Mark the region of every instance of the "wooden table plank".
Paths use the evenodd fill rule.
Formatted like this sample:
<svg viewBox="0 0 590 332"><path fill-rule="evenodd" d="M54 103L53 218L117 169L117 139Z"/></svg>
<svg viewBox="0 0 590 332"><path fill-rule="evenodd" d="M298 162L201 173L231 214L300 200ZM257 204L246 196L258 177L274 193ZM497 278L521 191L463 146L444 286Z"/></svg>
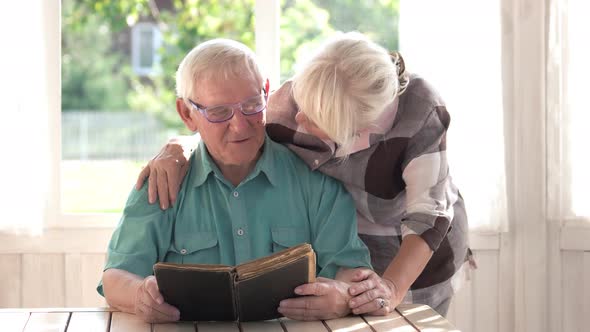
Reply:
<svg viewBox="0 0 590 332"><path fill-rule="evenodd" d="M0 314L5 313L17 313L22 312L29 313L40 312L45 313L60 312L64 312L68 313L73 312L98 312L96 311L102 312L106 311L107 312L117 312L118 310L113 308L107 307L87 307L81 308L71 307L73 308L65 307L66 308L62 307L58 308L10 308L0 309Z"/></svg>
<svg viewBox="0 0 590 332"><path fill-rule="evenodd" d="M31 313L31 314L23 332L65 332L69 317L70 317L70 313L61 312L63 313Z"/></svg>
<svg viewBox="0 0 590 332"><path fill-rule="evenodd" d="M162 324L152 324L153 332L196 332L195 323L193 322L186 322L182 322Z"/></svg>
<svg viewBox="0 0 590 332"><path fill-rule="evenodd" d="M330 330L335 332L338 331L343 332L347 331L362 332L372 332L370 326L359 316L349 316L341 318L324 321L329 326Z"/></svg>
<svg viewBox="0 0 590 332"><path fill-rule="evenodd" d="M151 332L151 325L145 322L135 315L121 312L113 312L111 320L110 332Z"/></svg>
<svg viewBox="0 0 590 332"><path fill-rule="evenodd" d="M239 328L237 323L235 322L197 322L197 328L198 332L217 332L232 331L239 332Z"/></svg>
<svg viewBox="0 0 590 332"><path fill-rule="evenodd" d="M67 332L104 332L108 331L111 316L110 312L100 312L72 312L68 326Z"/></svg>
<svg viewBox="0 0 590 332"><path fill-rule="evenodd" d="M244 332L283 332L283 329L281 325L279 320L267 320L269 321L264 321L244 322L240 323L241 331Z"/></svg>
<svg viewBox="0 0 590 332"><path fill-rule="evenodd" d="M4 313L0 313L0 319L2 330L8 332L22 332L29 318L30 313L26 312L15 312L17 313L9 312Z"/></svg>
<svg viewBox="0 0 590 332"><path fill-rule="evenodd" d="M417 330L412 326L396 311L395 311L386 316L372 316L366 315L362 317L367 321L367 322L375 331L379 332L383 331L408 332L416 332Z"/></svg>
<svg viewBox="0 0 590 332"><path fill-rule="evenodd" d="M408 304L398 305L397 310L420 331L431 332L455 332L459 331L449 322L428 306L424 305Z"/></svg>
<svg viewBox="0 0 590 332"><path fill-rule="evenodd" d="M292 320L284 318L281 318L281 320L288 332L314 332L329 331L324 324L320 321L302 321Z"/></svg>

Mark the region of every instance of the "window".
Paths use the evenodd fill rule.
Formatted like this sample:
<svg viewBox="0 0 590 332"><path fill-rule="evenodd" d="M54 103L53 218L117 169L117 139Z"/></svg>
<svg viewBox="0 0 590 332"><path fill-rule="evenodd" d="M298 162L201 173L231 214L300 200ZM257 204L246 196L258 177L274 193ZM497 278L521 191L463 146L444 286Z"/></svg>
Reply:
<svg viewBox="0 0 590 332"><path fill-rule="evenodd" d="M132 58L132 63L134 72L139 75L152 75L158 72L159 64L160 66L160 59L158 52L161 45L161 34L159 29L155 23L149 22L136 23L132 28L132 46L131 50Z"/></svg>
<svg viewBox="0 0 590 332"><path fill-rule="evenodd" d="M501 80L500 1L475 2L467 0L449 2L433 0L352 1L310 0L306 1L286 1L281 9L281 81L288 79L297 67L297 60L303 59L323 40L339 31L360 31L389 50L399 50L404 57L408 71L416 73L432 83L446 101L452 119L448 137L449 147L448 154L451 174L465 199L471 228L491 232L506 229L507 220L503 124L502 89ZM471 148L475 137L478 143L478 149ZM457 16L457 11L471 14Z"/></svg>
<svg viewBox="0 0 590 332"><path fill-rule="evenodd" d="M398 44L399 0L373 1L308 0L304 1L285 1L281 9L280 40L281 56L280 61L281 83L292 76L298 65L303 60L325 39L338 32L358 31L363 33L375 42L390 50L398 50Z"/></svg>
<svg viewBox="0 0 590 332"><path fill-rule="evenodd" d="M237 1L189 2L180 5L168 0L149 1L133 0L133 7L127 8L118 2L99 0L91 2L62 0L62 88L61 127L61 208L66 220L72 219L79 223L86 218L116 221L142 167L170 137L189 133L175 112L175 73L177 65L187 52L202 41L218 37L237 39L254 49L254 0Z"/></svg>

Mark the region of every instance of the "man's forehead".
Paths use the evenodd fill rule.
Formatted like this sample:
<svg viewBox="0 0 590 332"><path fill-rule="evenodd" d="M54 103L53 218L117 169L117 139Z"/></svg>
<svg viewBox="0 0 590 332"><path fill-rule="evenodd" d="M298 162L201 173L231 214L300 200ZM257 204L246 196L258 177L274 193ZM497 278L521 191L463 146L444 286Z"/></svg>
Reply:
<svg viewBox="0 0 590 332"><path fill-rule="evenodd" d="M222 103L230 103L239 102L246 98L260 93L261 89L256 81L248 78L238 77L233 78L205 78L199 79L195 82L193 92L194 98L200 101L219 104Z"/></svg>

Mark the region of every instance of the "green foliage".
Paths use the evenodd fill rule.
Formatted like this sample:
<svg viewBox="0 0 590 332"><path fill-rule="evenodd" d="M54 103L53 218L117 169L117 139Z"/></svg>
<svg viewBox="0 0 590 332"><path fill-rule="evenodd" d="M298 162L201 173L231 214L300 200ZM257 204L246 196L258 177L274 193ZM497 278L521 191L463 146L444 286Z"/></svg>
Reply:
<svg viewBox="0 0 590 332"><path fill-rule="evenodd" d="M280 33L281 47L281 82L292 76L299 60L305 60L321 42L338 31L342 32L357 31L361 32L374 41L391 50L398 50L398 42L399 0L296 0L283 0L281 8L281 29Z"/></svg>
<svg viewBox="0 0 590 332"><path fill-rule="evenodd" d="M112 45L111 26L104 21L101 16L93 12L88 8L72 0L63 0L62 5L63 17L62 24L62 109L66 111L71 110L119 110L128 108L126 100L128 85L126 78L129 67L125 58L120 54L111 52Z"/></svg>
<svg viewBox="0 0 590 332"><path fill-rule="evenodd" d="M78 0L73 11L64 10L64 107L75 105L76 99L83 99L89 105L99 105L98 109L107 109L116 106L127 106L134 110L155 113L168 127L179 128L183 127L175 111L175 85L174 74L179 63L186 53L200 42L219 37L232 38L254 48L254 0L168 0L168 6L154 7L156 3L166 3L166 1L132 0ZM398 38L397 27L400 0L281 0L280 36L281 46L281 81L292 75L297 59L305 58L324 39L335 32L357 30L366 34L389 49L397 49ZM140 20L156 21L162 31L163 45L159 52L161 59L161 74L146 79L130 75L130 59L112 53L108 34L116 35ZM71 0L63 0L64 4L70 5ZM84 88L83 98L78 93ZM107 35L103 36L101 31L107 31ZM72 54L80 54L76 58Z"/></svg>

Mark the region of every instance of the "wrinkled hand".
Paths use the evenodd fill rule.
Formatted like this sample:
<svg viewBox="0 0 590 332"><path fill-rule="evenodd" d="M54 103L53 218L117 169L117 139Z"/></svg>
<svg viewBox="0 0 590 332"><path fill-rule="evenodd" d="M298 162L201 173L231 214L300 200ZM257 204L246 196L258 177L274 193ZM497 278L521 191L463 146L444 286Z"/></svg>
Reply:
<svg viewBox="0 0 590 332"><path fill-rule="evenodd" d="M178 309L163 301L163 297L159 291L156 280L154 276L147 276L142 282L136 293L135 302L135 314L141 317L145 321L149 323L160 323L178 321L180 317L180 313Z"/></svg>
<svg viewBox="0 0 590 332"><path fill-rule="evenodd" d="M148 181L148 200L150 204L156 203L159 196L160 208L165 209L174 204L183 179L187 172L189 163L183 152L181 145L172 143L169 143L145 166L139 175L135 186L136 190L140 190L147 177Z"/></svg>
<svg viewBox="0 0 590 332"><path fill-rule="evenodd" d="M351 281L356 283L349 287L349 294L354 297L349 301L350 308L354 314L386 315L394 310L403 298L399 293L399 290L391 280L379 277L373 270L367 269L355 269Z"/></svg>
<svg viewBox="0 0 590 332"><path fill-rule="evenodd" d="M286 317L291 319L302 320L314 320L331 319L346 316L350 311L348 302L351 297L348 294L348 284L340 281L319 277L315 283L306 284L299 286L295 289L295 293L299 295L305 295L301 297L288 299L281 301L278 311Z"/></svg>

